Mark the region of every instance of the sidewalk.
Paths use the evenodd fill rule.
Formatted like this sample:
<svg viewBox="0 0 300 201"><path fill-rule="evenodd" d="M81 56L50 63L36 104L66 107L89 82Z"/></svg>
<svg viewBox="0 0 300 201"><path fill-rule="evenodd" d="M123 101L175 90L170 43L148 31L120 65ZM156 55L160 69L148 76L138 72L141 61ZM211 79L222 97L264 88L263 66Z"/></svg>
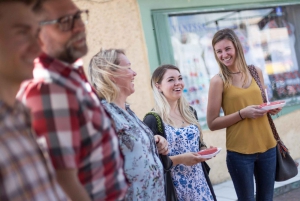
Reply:
<svg viewBox="0 0 300 201"><path fill-rule="evenodd" d="M298 175L295 177L283 182L275 182L274 193L274 201L283 201L281 200L288 201L300 201L300 166L299 164L298 171ZM218 201L237 201L237 197L231 180L213 186ZM296 161L300 162L300 158Z"/></svg>
<svg viewBox="0 0 300 201"><path fill-rule="evenodd" d="M298 185L298 188L289 192L274 198L274 200L272 201L299 201L300 199L300 188Z"/></svg>

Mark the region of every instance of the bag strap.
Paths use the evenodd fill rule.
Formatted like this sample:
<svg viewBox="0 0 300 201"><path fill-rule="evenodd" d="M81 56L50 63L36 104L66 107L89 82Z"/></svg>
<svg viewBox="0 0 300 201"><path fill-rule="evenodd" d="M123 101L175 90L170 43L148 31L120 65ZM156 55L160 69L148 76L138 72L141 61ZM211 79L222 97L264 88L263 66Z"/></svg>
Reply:
<svg viewBox="0 0 300 201"><path fill-rule="evenodd" d="M165 138L166 138L165 131L164 133L164 128L161 117L155 112L154 112L151 111L147 113L144 118L149 115L153 115L155 118L157 123L158 133L159 131L158 135L159 134Z"/></svg>
<svg viewBox="0 0 300 201"><path fill-rule="evenodd" d="M284 156L288 151L288 149L287 148L281 140L279 136L276 128L272 118L270 114L268 112L267 114L268 120L273 133L274 137L277 142L279 146L280 151ZM265 91L264 91L262 86L260 80L258 73L256 69L253 65L249 65L248 68L250 72L250 73L256 82L260 89L263 101L265 104L267 101Z"/></svg>
<svg viewBox="0 0 300 201"><path fill-rule="evenodd" d="M144 120L146 116L151 115L155 117L157 125L158 133L156 134L158 134L166 139L166 135L164 130L164 126L161 118L157 113L150 111L144 116ZM164 168L164 171L165 173L170 171L173 166L173 162L167 155L163 155L159 154L159 156Z"/></svg>

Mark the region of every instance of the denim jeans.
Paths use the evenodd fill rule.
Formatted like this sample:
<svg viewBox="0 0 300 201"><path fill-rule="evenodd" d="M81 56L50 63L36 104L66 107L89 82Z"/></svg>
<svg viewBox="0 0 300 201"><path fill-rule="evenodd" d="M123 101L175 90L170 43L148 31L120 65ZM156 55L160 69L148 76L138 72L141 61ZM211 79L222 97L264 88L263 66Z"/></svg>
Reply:
<svg viewBox="0 0 300 201"><path fill-rule="evenodd" d="M276 147L270 149L263 153L249 154L242 154L235 152L227 151L227 166L232 179L237 196L239 201L254 201L254 181L253 176L255 177L256 185L256 201L273 201L273 196L275 179L276 163Z"/></svg>

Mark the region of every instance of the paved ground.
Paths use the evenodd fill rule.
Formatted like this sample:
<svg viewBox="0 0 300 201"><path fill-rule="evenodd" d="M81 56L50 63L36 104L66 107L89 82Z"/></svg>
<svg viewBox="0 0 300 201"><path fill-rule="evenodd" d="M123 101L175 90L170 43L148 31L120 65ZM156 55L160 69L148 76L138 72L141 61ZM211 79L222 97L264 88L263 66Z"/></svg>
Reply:
<svg viewBox="0 0 300 201"><path fill-rule="evenodd" d="M300 188L293 190L289 192L279 196L273 199L275 200L272 201L300 201Z"/></svg>
<svg viewBox="0 0 300 201"><path fill-rule="evenodd" d="M298 168L298 175L295 177L286 181L282 182L275 182L274 190L274 196L276 196L273 201L300 201L300 165ZM237 197L231 180L229 180L225 182L220 184L214 185L214 190L218 201L236 201ZM296 161L300 162L300 158Z"/></svg>

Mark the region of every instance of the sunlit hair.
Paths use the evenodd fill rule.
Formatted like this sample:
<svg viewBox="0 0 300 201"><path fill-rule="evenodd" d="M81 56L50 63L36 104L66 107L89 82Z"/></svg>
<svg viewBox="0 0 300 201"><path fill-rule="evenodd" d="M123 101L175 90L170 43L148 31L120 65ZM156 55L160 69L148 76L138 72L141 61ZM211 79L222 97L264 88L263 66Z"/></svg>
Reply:
<svg viewBox="0 0 300 201"><path fill-rule="evenodd" d="M216 60L219 64L220 72L222 75L223 80L224 84L224 87L229 87L232 83L232 78L230 72L226 66L219 60L216 54L215 47L216 43L217 43L225 39L226 39L232 42L235 49L236 55L236 64L240 72L242 72L243 78L243 85L245 85L245 83L248 83L248 76L244 76L248 74L248 70L246 62L244 57L243 48L239 39L233 30L229 29L222 29L215 33L215 34L212 40L212 45L214 49L214 53Z"/></svg>
<svg viewBox="0 0 300 201"><path fill-rule="evenodd" d="M161 84L165 74L167 70L177 70L180 74L180 71L176 66L167 64L168 65L163 65L159 67L153 72L151 80L151 86L153 91L155 102L154 111L159 114L164 122L170 125L175 126L174 122L172 120L170 117L170 111L171 109L169 104L163 93L159 92L158 87L157 89L156 84ZM201 128L199 123L196 119L193 112L190 108L188 103L184 96L181 96L179 100L177 102L177 106L181 115L183 118L185 122L196 125L199 129L200 133L201 132Z"/></svg>
<svg viewBox="0 0 300 201"><path fill-rule="evenodd" d="M108 103L115 101L117 97L120 92L120 88L113 82L112 77L116 77L116 71L121 68L125 68L121 66L119 66L119 61L118 56L121 54L125 54L124 50L118 49L108 49L106 50L102 49L94 56L93 56L90 62L89 67L89 77L91 85L95 88L96 91L100 98L105 99Z"/></svg>

